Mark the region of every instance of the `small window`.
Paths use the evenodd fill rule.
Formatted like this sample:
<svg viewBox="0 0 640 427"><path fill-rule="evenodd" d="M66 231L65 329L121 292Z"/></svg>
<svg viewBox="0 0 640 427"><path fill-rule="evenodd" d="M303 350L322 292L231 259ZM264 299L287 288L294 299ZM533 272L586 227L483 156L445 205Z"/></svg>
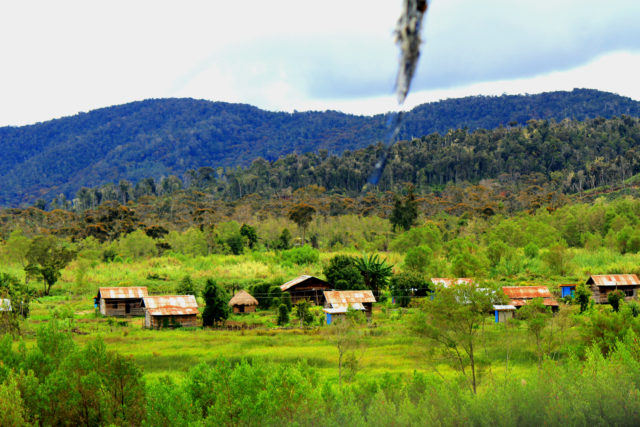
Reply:
<svg viewBox="0 0 640 427"><path fill-rule="evenodd" d="M635 289L625 289L624 292L627 297L633 297L635 294Z"/></svg>

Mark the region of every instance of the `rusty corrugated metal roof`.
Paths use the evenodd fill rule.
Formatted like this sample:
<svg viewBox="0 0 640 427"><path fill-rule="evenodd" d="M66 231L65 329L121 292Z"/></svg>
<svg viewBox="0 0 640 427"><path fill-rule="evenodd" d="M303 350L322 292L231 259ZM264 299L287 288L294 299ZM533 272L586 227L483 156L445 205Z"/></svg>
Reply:
<svg viewBox="0 0 640 427"><path fill-rule="evenodd" d="M181 295L179 296L148 296L143 298L143 305L152 316L175 315L189 315L198 313L198 305L194 295Z"/></svg>
<svg viewBox="0 0 640 427"><path fill-rule="evenodd" d="M351 305L366 303L374 303L376 300L371 290L359 290L355 291L324 291L324 295L327 302L329 304L333 307L338 307L343 306L347 307Z"/></svg>
<svg viewBox="0 0 640 427"><path fill-rule="evenodd" d="M323 280L313 276L306 275L302 275L298 277L287 282L280 286L281 290L285 291L294 286L308 280L314 280L325 285L330 286L331 286L331 284Z"/></svg>
<svg viewBox="0 0 640 427"><path fill-rule="evenodd" d="M562 284L558 285L560 288L567 287L577 287L577 284Z"/></svg>
<svg viewBox="0 0 640 427"><path fill-rule="evenodd" d="M611 287L619 286L640 285L640 280L636 274L617 274L613 275L591 275L590 280L598 286L613 286Z"/></svg>
<svg viewBox="0 0 640 427"><path fill-rule="evenodd" d="M98 298L111 299L129 299L127 298L137 299L142 298L148 295L147 287L100 287L98 294Z"/></svg>
<svg viewBox="0 0 640 427"><path fill-rule="evenodd" d="M554 299L547 286L509 286L501 288L506 296L511 299L510 304L516 306L523 306L530 300L536 298L543 298L543 304L549 306L558 306L558 302Z"/></svg>

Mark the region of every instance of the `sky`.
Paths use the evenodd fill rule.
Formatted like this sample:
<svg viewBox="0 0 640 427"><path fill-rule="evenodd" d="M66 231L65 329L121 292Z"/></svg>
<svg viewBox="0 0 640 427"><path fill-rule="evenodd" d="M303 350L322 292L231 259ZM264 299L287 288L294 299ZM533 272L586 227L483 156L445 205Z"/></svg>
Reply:
<svg viewBox="0 0 640 427"><path fill-rule="evenodd" d="M243 1L213 0L108 0L4 0L0 4L0 126L29 124L118 104L150 98L183 97L250 104L271 111L335 110L368 116L442 99L466 96L531 93L589 87L640 99L640 3L636 0L583 1L565 0L431 0L424 24L422 54L410 93L403 107L398 106L393 91L399 54L392 33L401 9L401 0L247 0Z"/></svg>

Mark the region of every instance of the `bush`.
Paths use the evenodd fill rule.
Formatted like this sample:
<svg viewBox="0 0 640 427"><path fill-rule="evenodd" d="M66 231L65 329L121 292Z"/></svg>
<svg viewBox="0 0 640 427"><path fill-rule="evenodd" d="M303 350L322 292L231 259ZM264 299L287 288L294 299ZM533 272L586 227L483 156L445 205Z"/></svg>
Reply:
<svg viewBox="0 0 640 427"><path fill-rule="evenodd" d="M284 262L288 262L300 265L312 264L319 261L319 252L307 245L301 247L290 249L282 252L281 257Z"/></svg>
<svg viewBox="0 0 640 427"><path fill-rule="evenodd" d="M417 272L422 273L426 272L428 270L433 254L431 250L427 245L423 245L408 250L404 261L404 265L406 269Z"/></svg>
<svg viewBox="0 0 640 427"><path fill-rule="evenodd" d="M281 304L278 309L277 325L281 326L286 325L289 321L289 311L286 305L285 304Z"/></svg>
<svg viewBox="0 0 640 427"><path fill-rule="evenodd" d="M539 249L537 245L535 243L531 242L524 247L524 253L527 258L535 258L537 257L539 253Z"/></svg>
<svg viewBox="0 0 640 427"><path fill-rule="evenodd" d="M343 255L337 255L330 260L328 265L323 269L323 273L329 283L333 285L336 290L356 290L363 289L364 285L364 281L359 269L357 268L355 258Z"/></svg>

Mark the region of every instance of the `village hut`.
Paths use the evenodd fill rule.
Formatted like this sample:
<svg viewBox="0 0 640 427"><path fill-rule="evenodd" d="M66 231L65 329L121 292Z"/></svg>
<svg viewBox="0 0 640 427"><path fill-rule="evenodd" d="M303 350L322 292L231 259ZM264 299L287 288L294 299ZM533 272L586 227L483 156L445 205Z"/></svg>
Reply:
<svg viewBox="0 0 640 427"><path fill-rule="evenodd" d="M369 290L360 290L356 291L324 291L325 305L323 311L325 312L327 324L331 324L337 316L345 315L349 308L364 312L368 320L371 320L372 310L372 304L376 302L373 292Z"/></svg>
<svg viewBox="0 0 640 427"><path fill-rule="evenodd" d="M97 295L94 299L94 306L99 307L100 313L106 316L117 316L121 317L128 316L141 316L145 314L142 305L143 298L147 296L148 292L146 287L100 287Z"/></svg>
<svg viewBox="0 0 640 427"><path fill-rule="evenodd" d="M445 288L456 285L465 285L473 284L474 280L470 278L431 278L431 282L435 285L443 286Z"/></svg>
<svg viewBox="0 0 640 427"><path fill-rule="evenodd" d="M328 282L313 276L303 275L287 282L280 286L282 292L288 292L291 296L292 303L295 304L301 300L308 300L316 305L320 305L324 304L324 296L322 292L333 289L333 286Z"/></svg>
<svg viewBox="0 0 640 427"><path fill-rule="evenodd" d="M159 329L163 327L175 327L179 326L186 327L194 327L198 326L197 316L198 314L198 305L194 295L182 295L180 296L147 296L143 298L143 305L145 313L145 328L154 329Z"/></svg>
<svg viewBox="0 0 640 427"><path fill-rule="evenodd" d="M242 290L237 292L229 302L229 306L232 307L234 314L255 312L258 305L258 301L251 295L247 291Z"/></svg>
<svg viewBox="0 0 640 427"><path fill-rule="evenodd" d="M561 296L562 298L569 297L574 297L575 295L576 284L560 284L559 287L561 291Z"/></svg>
<svg viewBox="0 0 640 427"><path fill-rule="evenodd" d="M590 287L594 301L597 303L608 303L608 294L613 291L618 289L623 291L625 295L625 300L630 300L638 295L638 289L640 286L640 280L636 274L618 274L614 275L593 275L587 280L586 284Z"/></svg>
<svg viewBox="0 0 640 427"><path fill-rule="evenodd" d="M517 308L524 306L530 301L536 298L541 298L544 305L552 308L552 311L558 311L558 304L557 302L550 292L547 286L508 286L506 287L502 287L503 292L510 300L509 305L515 306Z"/></svg>
<svg viewBox="0 0 640 427"><path fill-rule="evenodd" d="M493 305L494 312L495 316L495 323L502 323L508 320L513 318L515 314L516 308L514 305Z"/></svg>

